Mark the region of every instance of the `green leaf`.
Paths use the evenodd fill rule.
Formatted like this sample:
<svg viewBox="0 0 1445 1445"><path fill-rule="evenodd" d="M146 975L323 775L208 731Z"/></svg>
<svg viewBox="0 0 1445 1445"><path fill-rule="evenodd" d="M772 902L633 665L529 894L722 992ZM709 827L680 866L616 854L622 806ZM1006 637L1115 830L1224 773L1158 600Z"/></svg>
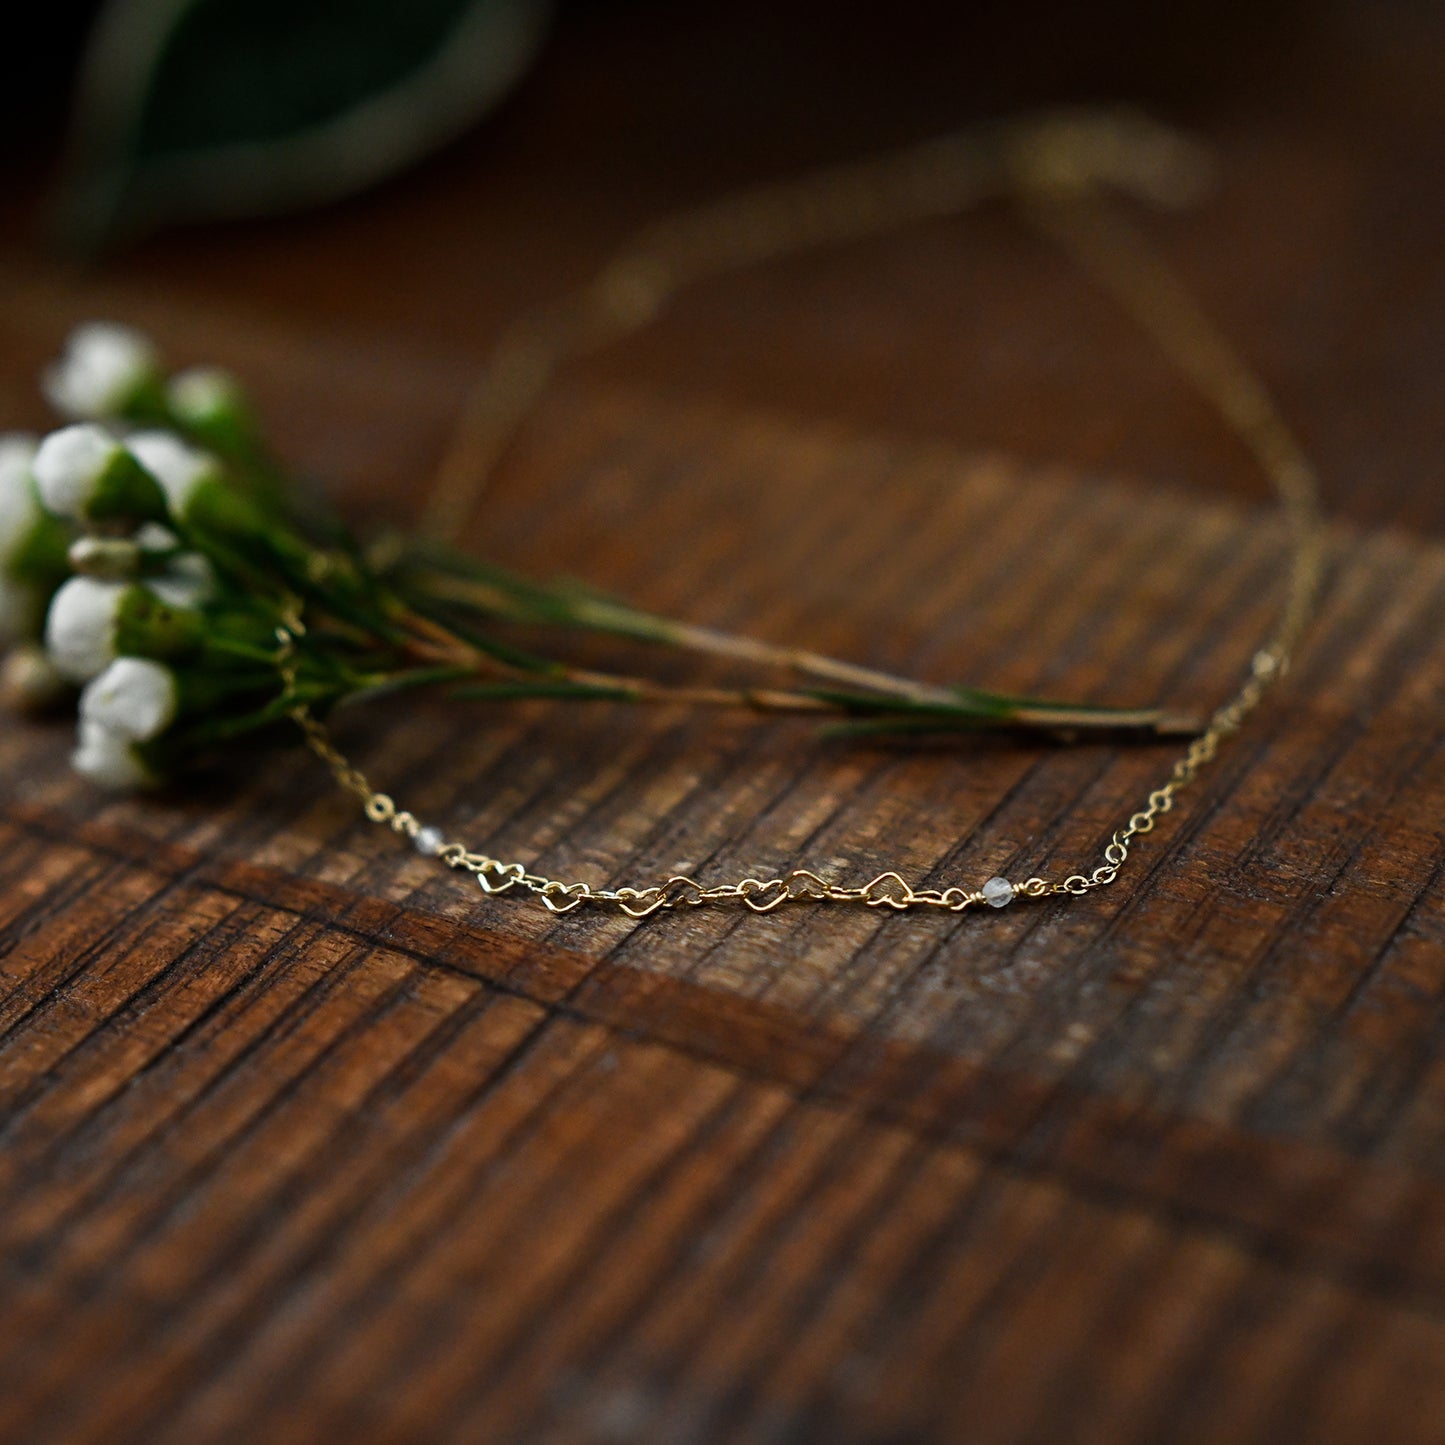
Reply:
<svg viewBox="0 0 1445 1445"><path fill-rule="evenodd" d="M344 700L348 704L371 702L409 690L457 682L474 675L474 670L468 667L452 666L437 666L428 668L416 668L391 674L368 682Z"/></svg>
<svg viewBox="0 0 1445 1445"><path fill-rule="evenodd" d="M491 657L509 667L536 674L555 674L560 669L558 663L492 637L458 620L448 608L434 604L425 594L405 587L399 587L396 594L413 611L446 629L452 636L483 654Z"/></svg>
<svg viewBox="0 0 1445 1445"><path fill-rule="evenodd" d="M473 684L452 689L449 695L457 700L490 701L549 699L632 702L637 700L636 690L620 685L612 686L565 680L520 679L513 681Z"/></svg>
<svg viewBox="0 0 1445 1445"><path fill-rule="evenodd" d="M77 95L71 182L62 207L62 227L72 242L86 247L173 221L288 211L336 198L377 182L455 136L500 101L530 64L546 31L547 0L146 0L109 0L94 28Z"/></svg>
<svg viewBox="0 0 1445 1445"><path fill-rule="evenodd" d="M806 693L849 712L876 719L881 726L892 726L891 718L903 719L911 729L933 727L945 730L960 725L1024 726L1048 730L1081 727L1155 730L1162 719L1158 710L1122 708L1100 705L1076 704L993 693L971 688L952 689L957 702L949 706L862 692L809 688Z"/></svg>

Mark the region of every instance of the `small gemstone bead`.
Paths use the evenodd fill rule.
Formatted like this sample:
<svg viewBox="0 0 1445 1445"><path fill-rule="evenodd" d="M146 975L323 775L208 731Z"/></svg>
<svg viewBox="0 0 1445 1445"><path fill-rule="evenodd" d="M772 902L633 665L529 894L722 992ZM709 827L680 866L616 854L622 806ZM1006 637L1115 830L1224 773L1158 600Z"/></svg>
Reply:
<svg viewBox="0 0 1445 1445"><path fill-rule="evenodd" d="M1014 897L1014 890L1012 884L1001 876L995 876L987 880L983 885L981 891L985 901L995 908L1001 908L1012 902Z"/></svg>
<svg viewBox="0 0 1445 1445"><path fill-rule="evenodd" d="M433 826L426 826L419 830L414 839L414 845L417 851L425 855L432 856L438 855L445 845L445 838L441 830Z"/></svg>

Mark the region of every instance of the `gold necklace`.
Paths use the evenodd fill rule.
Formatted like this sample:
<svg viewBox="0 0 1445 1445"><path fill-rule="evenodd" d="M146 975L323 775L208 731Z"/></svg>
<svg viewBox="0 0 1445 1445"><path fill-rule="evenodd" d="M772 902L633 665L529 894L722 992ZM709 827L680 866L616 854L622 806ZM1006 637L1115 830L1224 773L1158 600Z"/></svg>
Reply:
<svg viewBox="0 0 1445 1445"><path fill-rule="evenodd" d="M779 876L710 884L679 875L645 887L606 888L547 877L450 840L375 788L339 749L325 725L302 703L290 711L308 745L375 823L386 825L453 869L471 873L488 895L523 890L559 914L588 903L613 905L637 919L664 910L735 900L764 913L790 900L949 910L1093 891L1116 881L1137 837L1150 832L1286 670L1314 609L1323 570L1325 535L1314 471L1260 380L1196 306L1186 289L1142 237L1102 197L1108 185L1164 206L1190 201L1207 172L1195 146L1132 113L1065 113L1004 123L739 196L653 225L617 254L582 292L520 320L505 334L470 398L424 517L426 529L451 538L471 515L486 479L519 424L564 362L644 326L680 288L707 277L806 248L857 239L961 210L986 197L1008 197L1129 312L1253 454L1277 496L1292 544L1285 593L1274 627L1255 653L1239 689L1217 708L1162 781L1114 832L1094 866L1061 877L991 878L978 887L917 888L891 869L856 887L833 883L802 867ZM295 642L304 629L297 607L278 631L280 668L289 693L295 691Z"/></svg>

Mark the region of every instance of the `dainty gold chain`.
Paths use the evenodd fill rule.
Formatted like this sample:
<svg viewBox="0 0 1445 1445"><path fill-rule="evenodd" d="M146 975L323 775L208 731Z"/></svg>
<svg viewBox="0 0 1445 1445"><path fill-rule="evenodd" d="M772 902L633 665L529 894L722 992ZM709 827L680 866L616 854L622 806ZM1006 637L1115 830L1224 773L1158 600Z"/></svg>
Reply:
<svg viewBox="0 0 1445 1445"><path fill-rule="evenodd" d="M1069 253L1134 317L1252 454L1277 494L1291 544L1281 611L1236 692L1217 708L1162 781L1113 833L1093 868L1056 878L990 879L980 887L917 888L891 869L858 886L840 886L804 869L707 886L680 874L649 886L609 888L551 878L450 841L372 786L303 702L290 711L311 749L374 822L388 826L449 866L473 874L486 894L528 891L556 914L590 903L610 904L637 918L665 909L736 900L761 913L791 900L858 903L883 908L931 907L951 911L1060 894L1081 895L1115 882L1137 838L1150 832L1286 670L1315 607L1324 565L1325 535L1314 471L1260 380L1195 304L1185 287L1139 234L1103 197L1109 186L1164 206L1189 201L1208 171L1195 146L1136 114L1088 112L1053 114L997 125L743 195L652 225L619 252L582 292L518 321L503 337L468 400L422 523L433 535L452 537L472 514L487 478L521 421L565 362L646 325L677 290L710 276L810 247L840 243L956 212L988 196L1011 197L1027 219ZM278 630L278 664L289 696L296 694L296 645L305 628L298 604Z"/></svg>

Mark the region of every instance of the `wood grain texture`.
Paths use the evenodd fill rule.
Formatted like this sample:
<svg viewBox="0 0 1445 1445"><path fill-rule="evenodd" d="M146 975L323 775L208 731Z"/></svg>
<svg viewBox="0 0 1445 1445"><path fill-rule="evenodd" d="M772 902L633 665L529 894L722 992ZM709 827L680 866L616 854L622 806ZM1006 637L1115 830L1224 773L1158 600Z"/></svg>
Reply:
<svg viewBox="0 0 1445 1445"><path fill-rule="evenodd" d="M791 909L762 918L716 910L648 922L548 915L476 894L363 825L298 756L195 797L104 803L66 777L60 728L8 735L4 1240L11 1349L0 1417L15 1438L714 1438L1049 1438L1241 1438L1313 1410L1317 1439L1352 1439L1359 1418L1423 1440L1444 1404L1445 1198L1440 1141L1440 699L1445 548L1342 532L1325 614L1290 684L1116 889L1090 899L954 921ZM1282 549L1269 516L1096 478L1036 476L1007 464L715 410L573 396L552 403L489 512L488 542L537 562L646 579L642 599L934 674L1204 701L1242 666L1267 611ZM412 707L347 727L364 761L419 808L545 868L607 880L801 863L866 874L889 862L940 880L1061 864L1096 847L1122 805L1167 765L1159 748L869 750L820 745L799 728L536 706L474 713ZM599 510L617 540L598 558Z"/></svg>
<svg viewBox="0 0 1445 1445"><path fill-rule="evenodd" d="M763 917L709 909L649 920L545 912L481 895L362 822L303 755L275 755L142 803L97 797L68 776L66 727L5 725L0 742L0 1441L157 1445L245 1442L978 1442L1433 1442L1445 1417L1445 510L1438 483L1439 191L1408 189L1440 100L1387 30L1406 12L1384 7L1353 70L1339 56L1360 22L1340 13L1294 41L1296 88L1269 117L1202 83L1184 99L1225 142L1233 178L1216 210L1155 232L1262 363L1323 461L1338 520L1324 610L1297 668L1109 891L958 919L791 907ZM1201 708L1230 691L1276 603L1283 539L1246 466L1103 303L995 214L714 286L640 342L582 369L548 399L509 458L469 541L538 573L571 572L651 606L933 678ZM495 132L382 196L306 221L158 241L92 275L38 258L13 216L0 229L0 404L12 420L39 419L28 378L71 320L107 310L152 325L177 359L222 358L252 381L284 447L370 517L402 516L495 320L582 271L634 217L734 178L959 119L942 86L885 89L772 156L781 99L729 136L729 45L683 83L663 64L701 23L625 7L570 16L551 66ZM536 705L468 710L406 703L346 718L345 743L406 804L493 851L602 883L807 866L864 878L888 865L931 883L1067 868L1090 856L1170 762L1168 748L864 747L819 742L803 725ZM844 41L788 95L795 106L867 67ZM1037 89L1067 95L1113 72L1068 68L1061 46ZM778 56L816 31L804 5L767 32ZM1364 144L1325 123L1342 74ZM643 122L660 114L699 138L686 156ZM597 123L574 147L557 139L582 110Z"/></svg>

